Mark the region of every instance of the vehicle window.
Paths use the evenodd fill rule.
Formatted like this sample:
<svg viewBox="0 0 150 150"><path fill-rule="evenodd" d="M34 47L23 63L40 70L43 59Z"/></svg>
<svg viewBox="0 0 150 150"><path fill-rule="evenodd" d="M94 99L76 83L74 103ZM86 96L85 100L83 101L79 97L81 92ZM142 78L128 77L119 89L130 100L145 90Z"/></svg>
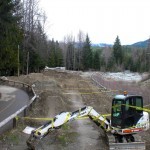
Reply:
<svg viewBox="0 0 150 150"><path fill-rule="evenodd" d="M136 99L136 106L140 108L144 107L141 105L143 105L142 102L142 98L140 97L136 97L135 101ZM140 113L142 112L142 108L140 111L140 109L136 109L137 112Z"/></svg>
<svg viewBox="0 0 150 150"><path fill-rule="evenodd" d="M131 97L126 100L125 110L128 111L130 107L130 106L134 106L134 101L133 97Z"/></svg>
<svg viewBox="0 0 150 150"><path fill-rule="evenodd" d="M115 100L113 104L113 116L116 117L120 117L121 115L121 111L122 101L120 100Z"/></svg>
<svg viewBox="0 0 150 150"><path fill-rule="evenodd" d="M129 99L126 100L125 111L127 111L129 110Z"/></svg>
<svg viewBox="0 0 150 150"><path fill-rule="evenodd" d="M142 107L142 99L140 97L136 97L136 106L138 107Z"/></svg>

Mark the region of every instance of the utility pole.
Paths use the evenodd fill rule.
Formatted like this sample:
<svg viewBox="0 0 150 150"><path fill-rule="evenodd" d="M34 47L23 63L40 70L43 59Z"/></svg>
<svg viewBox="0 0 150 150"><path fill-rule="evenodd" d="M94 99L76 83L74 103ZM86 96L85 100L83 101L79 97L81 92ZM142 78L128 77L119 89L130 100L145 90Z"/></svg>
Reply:
<svg viewBox="0 0 150 150"><path fill-rule="evenodd" d="M147 63L148 67L148 71L150 74L150 56L149 58L150 54L150 53L147 53L148 61L148 65Z"/></svg>
<svg viewBox="0 0 150 150"><path fill-rule="evenodd" d="M28 75L29 62L29 50L27 53L27 69L26 74Z"/></svg>
<svg viewBox="0 0 150 150"><path fill-rule="evenodd" d="M150 37L148 40L148 44L146 54L146 67L148 68L146 68L149 73L150 71L150 58L149 60L150 52Z"/></svg>
<svg viewBox="0 0 150 150"><path fill-rule="evenodd" d="M18 47L18 78L20 74L20 67L19 54L19 44Z"/></svg>

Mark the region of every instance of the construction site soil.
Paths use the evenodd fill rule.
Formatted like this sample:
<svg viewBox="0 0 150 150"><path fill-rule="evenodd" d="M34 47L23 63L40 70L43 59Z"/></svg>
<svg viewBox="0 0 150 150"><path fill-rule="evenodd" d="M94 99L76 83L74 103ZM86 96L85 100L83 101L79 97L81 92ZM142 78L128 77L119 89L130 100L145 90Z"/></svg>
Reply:
<svg viewBox="0 0 150 150"><path fill-rule="evenodd" d="M19 118L16 128L9 131L0 136L0 149L5 150L27 150L26 141L30 136L22 132L26 126L38 127L46 122L44 118L52 118L56 115L63 111L74 111L84 106L92 106L95 110L101 114L107 114L111 112L111 104L112 98L110 94L106 92L102 92L100 88L91 79L91 74L88 75L81 72L72 72L52 70L49 70L42 73L34 73L18 77L9 77L9 79L24 82L34 86L34 89L38 97L34 103L33 102L32 108L27 114L31 119ZM102 129L98 127L89 119L84 119L82 120L76 120L68 123L62 126L62 128L55 130L50 133L36 144L36 150L92 150L105 150L109 149L108 139L106 133ZM143 141L146 141L147 149L150 149L150 131L141 134ZM147 88L150 88L149 84L144 85L145 80L141 86L147 86ZM42 118L44 119L36 121L33 118Z"/></svg>

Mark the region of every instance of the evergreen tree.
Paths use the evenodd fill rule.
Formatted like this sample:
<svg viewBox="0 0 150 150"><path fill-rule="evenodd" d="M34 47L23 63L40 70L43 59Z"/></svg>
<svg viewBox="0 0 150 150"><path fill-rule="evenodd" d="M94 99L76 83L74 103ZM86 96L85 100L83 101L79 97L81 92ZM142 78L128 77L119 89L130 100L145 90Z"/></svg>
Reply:
<svg viewBox="0 0 150 150"><path fill-rule="evenodd" d="M83 62L84 70L88 70L90 68L91 70L92 67L92 62L93 64L92 60L92 56L93 58L92 53L91 44L88 34L86 36L86 40L83 47Z"/></svg>
<svg viewBox="0 0 150 150"><path fill-rule="evenodd" d="M117 37L113 46L113 54L115 61L117 65L121 65L122 64L123 56L122 52L122 48L119 37L117 35Z"/></svg>
<svg viewBox="0 0 150 150"><path fill-rule="evenodd" d="M42 70L45 66L45 62L43 61L38 53L34 51L31 51L30 54L30 59L29 63L30 61L29 66L29 72L40 72L40 70Z"/></svg>
<svg viewBox="0 0 150 150"><path fill-rule="evenodd" d="M48 63L49 67L55 67L56 65L56 57L55 53L56 49L54 39L52 39L52 41L50 43L50 50L49 59Z"/></svg>
<svg viewBox="0 0 150 150"><path fill-rule="evenodd" d="M53 38L52 40L49 44L50 50L49 57L48 66L51 67L56 67L63 66L63 59L62 50L59 45L58 41L55 42Z"/></svg>
<svg viewBox="0 0 150 150"><path fill-rule="evenodd" d="M100 63L100 53L97 49L94 53L93 60L93 68L96 70L100 70L100 66L101 68Z"/></svg>
<svg viewBox="0 0 150 150"><path fill-rule="evenodd" d="M107 71L116 71L117 70L116 66L114 69L114 57L111 56L108 60L108 62L106 68Z"/></svg>
<svg viewBox="0 0 150 150"><path fill-rule="evenodd" d="M55 48L56 46L56 54L55 52L56 58L55 56L56 62L56 67L60 67L63 66L63 57L62 50L59 45L58 41L56 41L55 46L56 44Z"/></svg>
<svg viewBox="0 0 150 150"><path fill-rule="evenodd" d="M146 70L144 70L150 72L150 37L148 40L148 45L146 51Z"/></svg>
<svg viewBox="0 0 150 150"><path fill-rule="evenodd" d="M18 63L17 57L18 53L18 46L20 43L22 39L22 34L19 22L21 18L18 13L17 14L20 4L20 0L1 0L0 3L0 63L0 75L14 75L17 69Z"/></svg>

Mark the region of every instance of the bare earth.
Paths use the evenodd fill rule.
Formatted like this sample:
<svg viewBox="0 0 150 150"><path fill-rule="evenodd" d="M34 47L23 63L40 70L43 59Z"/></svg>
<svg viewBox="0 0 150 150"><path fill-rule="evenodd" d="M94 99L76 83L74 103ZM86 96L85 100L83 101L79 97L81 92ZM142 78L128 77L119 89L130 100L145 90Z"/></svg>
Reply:
<svg viewBox="0 0 150 150"><path fill-rule="evenodd" d="M28 114L28 116L33 117L53 117L59 113L63 111L74 111L86 105L91 106L98 112L102 114L110 113L111 109L111 99L107 93L91 94L91 92L99 92L100 90L92 81L88 76L79 76L82 74L79 72L68 72L49 71L42 73L37 73L31 74L27 76L20 76L19 78L15 77L11 77L11 79L20 81L35 85L35 90L39 97L33 105L32 110ZM53 131L38 143L36 149L39 150L85 150L108 150L108 142L107 137L105 133L102 129L98 127L90 120L85 119L83 120L76 120L65 125L60 129ZM46 121L25 120L21 117L18 121L18 127L6 133L0 137L0 146L2 150L27 150L26 140L30 136L25 134L21 131L27 126L37 127L43 124ZM144 140L147 140L147 144L149 142L150 132L146 132L148 133L143 133Z"/></svg>

